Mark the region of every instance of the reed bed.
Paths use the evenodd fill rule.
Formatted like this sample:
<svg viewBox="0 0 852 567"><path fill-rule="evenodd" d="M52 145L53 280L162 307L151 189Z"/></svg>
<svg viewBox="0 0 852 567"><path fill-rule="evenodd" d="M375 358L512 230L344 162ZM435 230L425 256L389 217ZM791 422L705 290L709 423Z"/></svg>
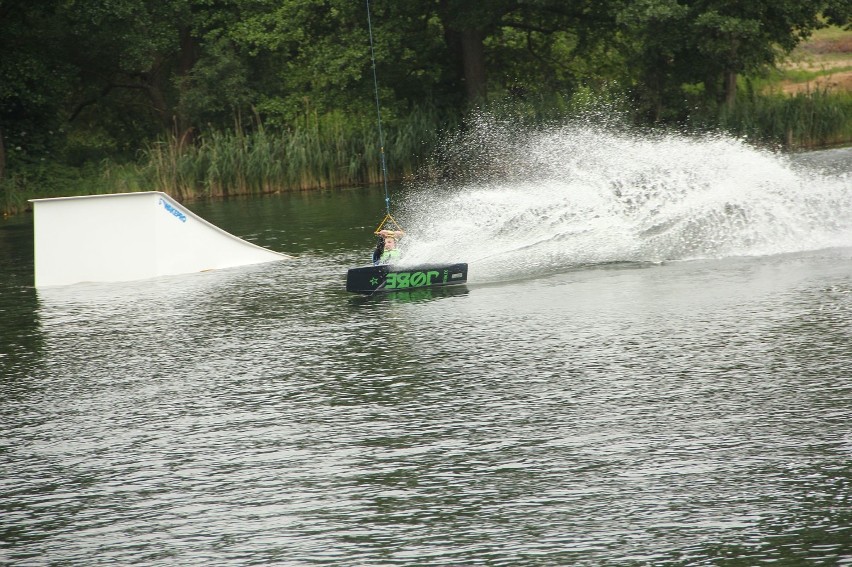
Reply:
<svg viewBox="0 0 852 567"><path fill-rule="evenodd" d="M312 113L286 130L272 131L260 126L247 130L238 125L233 131L209 131L192 144L186 144L176 137L162 139L144 150L142 174L153 188L166 191L180 197L221 196L232 194L253 194L292 190L305 190L382 182L381 145L373 117L345 115L342 111L323 114ZM410 175L417 169L421 158L436 142L440 125L437 113L431 110L417 110L404 119L391 122L385 131L385 151L389 177L394 180Z"/></svg>
<svg viewBox="0 0 852 567"><path fill-rule="evenodd" d="M323 114L308 113L288 128L273 130L256 123L245 129L238 124L231 130L211 130L190 142L172 135L150 144L141 152L139 164L117 164L108 160L78 168L53 162L9 169L0 181L0 211L5 215L26 211L32 198L145 190L162 190L183 199L350 186L382 183L381 148L374 115L355 115L337 111ZM620 94L600 95L583 88L569 97L554 96L528 97L525 101L499 100L473 111L466 119L449 116L429 107L413 109L403 117L386 116L384 142L389 181L400 180L416 174L437 175L443 166L434 163L442 142L446 144L467 124L474 124L477 111L500 115L517 125L557 123L576 116L607 123L639 121L632 106ZM702 107L691 112L685 126L689 131L726 131L754 142L793 149L822 147L852 142L852 93L821 90L791 96L778 93L767 94L745 89L733 107Z"/></svg>
<svg viewBox="0 0 852 567"><path fill-rule="evenodd" d="M816 90L791 96L779 93L765 94L748 93L738 98L733 108L722 107L712 114L696 112L691 119L692 125L701 128L715 127L746 138L755 143L777 145L790 149L813 148L849 143L852 138L852 93L845 91Z"/></svg>
<svg viewBox="0 0 852 567"><path fill-rule="evenodd" d="M324 114L307 113L290 128L273 131L258 124L246 130L238 125L230 131L210 131L189 145L174 137L161 140L145 149L141 172L143 185L185 198L206 197L339 187L382 182L381 147L374 115L352 115L337 111ZM852 140L852 93L817 91L790 96L781 94L763 94L752 91L743 93L732 108L723 106L694 111L688 121L688 129L694 131L723 130L757 143L783 146L791 149L834 145ZM471 119L452 121L431 108L413 110L403 118L390 117L385 124L385 152L389 180L403 179L421 171L427 176L441 138L448 139ZM611 123L639 120L625 98L615 90L607 96L582 89L570 97L557 96L529 98L521 103L502 100L477 110L509 116L521 123L546 123L582 116Z"/></svg>
<svg viewBox="0 0 852 567"><path fill-rule="evenodd" d="M24 176L18 175L13 175L0 180L0 212L5 216L19 213L25 211L28 207L28 198L30 198L26 191L27 184Z"/></svg>
<svg viewBox="0 0 852 567"><path fill-rule="evenodd" d="M81 167L76 167L47 162L26 168L18 168L0 180L0 214L6 216L21 213L30 209L29 199L138 191L142 189L136 166L131 164L119 165L106 160Z"/></svg>

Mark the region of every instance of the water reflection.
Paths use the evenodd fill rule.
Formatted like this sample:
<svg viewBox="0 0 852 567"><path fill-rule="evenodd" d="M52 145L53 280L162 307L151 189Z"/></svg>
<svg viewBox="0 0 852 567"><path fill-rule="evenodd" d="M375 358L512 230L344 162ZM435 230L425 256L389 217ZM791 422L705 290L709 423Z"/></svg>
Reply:
<svg viewBox="0 0 852 567"><path fill-rule="evenodd" d="M0 376L5 379L0 381L3 394L15 398L25 386L24 382L30 368L37 364L43 352L43 343L39 328L39 320L34 314L37 310L36 292L33 286L33 263L32 250L33 244L32 225L26 222L0 224ZM16 380L22 382L15 385Z"/></svg>
<svg viewBox="0 0 852 567"><path fill-rule="evenodd" d="M841 563L849 553L851 471L849 467L852 249L843 248L784 255L667 263L589 265L532 278L361 297L344 292L345 269L362 262L361 227L325 250L269 217L260 228L255 204L239 206L232 232L304 248L292 261L144 281L32 290L29 271L18 270L2 292L4 359L0 387L0 547L11 564L143 564L514 565Z"/></svg>
<svg viewBox="0 0 852 567"><path fill-rule="evenodd" d="M468 294L469 291L466 285L417 289L405 291L383 292L375 293L371 295L362 295L352 296L348 299L352 305L362 305L366 303L414 303L464 295Z"/></svg>

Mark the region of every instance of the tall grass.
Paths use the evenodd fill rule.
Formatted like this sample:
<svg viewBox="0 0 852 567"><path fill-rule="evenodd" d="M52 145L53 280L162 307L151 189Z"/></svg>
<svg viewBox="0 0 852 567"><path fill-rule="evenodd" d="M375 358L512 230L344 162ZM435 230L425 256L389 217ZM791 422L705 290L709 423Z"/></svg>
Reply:
<svg viewBox="0 0 852 567"><path fill-rule="evenodd" d="M24 167L18 166L0 180L0 214L5 216L24 212L30 208L28 199L139 191L141 187L135 165L117 165L108 161L76 167L46 161Z"/></svg>
<svg viewBox="0 0 852 567"><path fill-rule="evenodd" d="M249 130L238 125L231 131L208 131L194 143L188 144L176 137L163 139L147 147L144 152L142 174L152 187L181 197L218 196L334 187L382 182L381 145L373 117L347 115L339 111L325 114L310 113L286 130L271 131L259 125ZM413 112L404 119L392 122L386 127L384 148L389 177L397 179L409 175L418 167L421 157L436 143L440 122L437 111L422 108Z"/></svg>
<svg viewBox="0 0 852 567"><path fill-rule="evenodd" d="M735 105L731 108L724 106L714 109L696 112L690 117L691 126L699 128L718 128L758 143L776 145L791 149L822 147L852 142L852 93L845 91L815 90L790 96L781 93L761 94L748 92L737 98Z"/></svg>
<svg viewBox="0 0 852 567"><path fill-rule="evenodd" d="M22 212L27 209L29 196L26 192L27 182L25 175L16 174L0 179L0 213L5 216Z"/></svg>
<svg viewBox="0 0 852 567"><path fill-rule="evenodd" d="M141 152L139 164L119 165L106 161L77 168L57 163L41 162L6 169L6 176L0 180L0 212L10 214L29 209L28 199L35 198L159 189L181 198L250 194L381 183L381 146L373 114L353 115L338 111L324 114L308 113L285 129L272 130L256 124L247 129L237 124L232 130L210 130L192 142L169 136L149 145ZM820 147L852 142L852 93L820 90L795 95L767 94L744 88L733 107L694 107L686 122L688 131L723 130L757 143L794 148ZM475 119L449 116L429 107L413 110L403 117L389 116L385 123L385 155L390 180L399 180L418 172L437 175L445 165L434 163L440 143L450 144L456 134ZM619 92L601 95L581 88L571 96L542 96L510 101L500 100L477 110L502 115L509 124L545 124L577 116L639 120L634 109Z"/></svg>

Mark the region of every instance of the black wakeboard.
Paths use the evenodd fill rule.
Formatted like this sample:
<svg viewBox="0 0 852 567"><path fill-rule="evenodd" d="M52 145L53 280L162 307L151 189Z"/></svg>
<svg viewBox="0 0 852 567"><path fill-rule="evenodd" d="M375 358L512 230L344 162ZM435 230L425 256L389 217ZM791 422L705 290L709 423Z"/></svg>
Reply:
<svg viewBox="0 0 852 567"><path fill-rule="evenodd" d="M390 265L369 266L349 269L347 275L346 290L350 292L369 294L432 287L440 287L464 284L467 280L468 263L456 263L454 264L428 264L403 267Z"/></svg>

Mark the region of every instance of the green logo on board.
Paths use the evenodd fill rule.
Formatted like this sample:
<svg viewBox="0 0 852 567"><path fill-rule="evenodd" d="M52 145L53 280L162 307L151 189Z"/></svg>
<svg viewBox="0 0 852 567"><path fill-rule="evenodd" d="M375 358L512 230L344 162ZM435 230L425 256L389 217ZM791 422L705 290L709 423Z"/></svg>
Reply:
<svg viewBox="0 0 852 567"><path fill-rule="evenodd" d="M403 289L411 287L418 287L432 285L434 278L438 278L441 274L437 271L429 271L427 272L392 272L387 274L385 285L386 289ZM446 283L447 277L446 269L442 283Z"/></svg>

